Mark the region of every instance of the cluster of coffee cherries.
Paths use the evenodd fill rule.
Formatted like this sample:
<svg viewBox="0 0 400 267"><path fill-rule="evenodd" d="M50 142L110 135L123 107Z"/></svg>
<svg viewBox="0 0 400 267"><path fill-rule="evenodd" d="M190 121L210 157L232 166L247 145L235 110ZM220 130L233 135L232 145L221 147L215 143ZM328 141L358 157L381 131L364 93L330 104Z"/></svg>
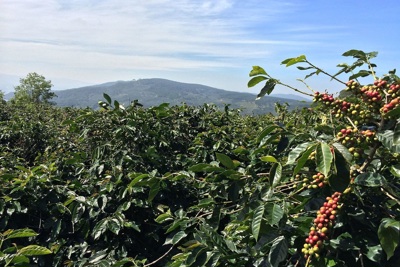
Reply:
<svg viewBox="0 0 400 267"><path fill-rule="evenodd" d="M380 110L382 113L386 113L399 106L400 104L400 96L398 97L397 97L393 99L388 103L383 106Z"/></svg>
<svg viewBox="0 0 400 267"><path fill-rule="evenodd" d="M343 100L339 99L335 99L331 94L315 92L314 97L314 102L321 102L324 106L329 108L331 110L331 114L337 118L341 118L345 116L351 116L355 125L363 124L367 122L371 119L372 115L370 111L366 109L362 109L361 105L357 103L353 103Z"/></svg>
<svg viewBox="0 0 400 267"><path fill-rule="evenodd" d="M310 178L306 175L308 174L298 174L295 176L295 180L304 182L302 184L303 189L304 188L313 189L321 188L328 184L328 179L324 174L317 172L319 173L315 174Z"/></svg>
<svg viewBox="0 0 400 267"><path fill-rule="evenodd" d="M342 115L340 114L345 114L355 109L353 107L352 109L352 104L349 102L343 100L335 99L331 104L332 108L332 114L336 115L336 117L340 117ZM359 108L359 105L358 106Z"/></svg>
<svg viewBox="0 0 400 267"><path fill-rule="evenodd" d="M336 192L331 196L326 198L326 200L317 212L317 216L314 220L313 226L310 229L309 236L305 239L305 243L302 249L302 252L307 260L311 256L318 258L323 247L325 240L328 240L329 236L328 236L335 222L338 211L340 207L340 203L339 202L341 194L340 192Z"/></svg>
<svg viewBox="0 0 400 267"><path fill-rule="evenodd" d="M361 127L360 135L363 136L364 140L369 144L373 143L373 142L378 140L376 136L376 128L374 127L370 127L365 126Z"/></svg>
<svg viewBox="0 0 400 267"><path fill-rule="evenodd" d="M384 106L380 109L381 113L385 113L384 114L390 111L395 108L399 107L400 105L400 84L396 84L394 83L390 85L389 88L386 93L387 99L387 104L383 105Z"/></svg>
<svg viewBox="0 0 400 267"><path fill-rule="evenodd" d="M372 145L376 142L378 142L378 139L376 135L376 127L372 126L361 126L359 129L349 126L342 129L338 132L337 137L338 141L342 143L346 147L350 150L349 151L355 158L359 158L365 149Z"/></svg>
<svg viewBox="0 0 400 267"><path fill-rule="evenodd" d="M400 84L391 84L389 87L388 91L387 92L393 99L399 97L400 97Z"/></svg>
<svg viewBox="0 0 400 267"><path fill-rule="evenodd" d="M387 113L400 105L400 84L396 83L389 84L386 80L379 79L374 81L373 85L366 85L361 87L358 83L352 80L346 83L347 87L346 90L351 90L356 95L361 95L364 102L368 103L370 109L377 110L384 114ZM382 105L383 101L387 104Z"/></svg>
<svg viewBox="0 0 400 267"><path fill-rule="evenodd" d="M356 144L357 142L357 137L358 129L350 126L347 127L342 129L337 133L337 137L340 142L347 147L350 147Z"/></svg>
<svg viewBox="0 0 400 267"><path fill-rule="evenodd" d="M380 108L384 94L383 89L384 89L389 86L385 80L378 80L374 81L374 84L361 86L356 82L352 80L351 80L346 83L346 86L347 84L346 90L351 91L356 95L361 96L361 98L364 102L368 104L368 108L370 109L377 110Z"/></svg>
<svg viewBox="0 0 400 267"><path fill-rule="evenodd" d="M308 159L311 160L315 160L316 155L316 151L312 151L309 156Z"/></svg>
<svg viewBox="0 0 400 267"><path fill-rule="evenodd" d="M333 103L335 99L334 100L333 94L324 93L316 92L315 91L313 101L316 102L321 102L326 105L331 105L331 103Z"/></svg>

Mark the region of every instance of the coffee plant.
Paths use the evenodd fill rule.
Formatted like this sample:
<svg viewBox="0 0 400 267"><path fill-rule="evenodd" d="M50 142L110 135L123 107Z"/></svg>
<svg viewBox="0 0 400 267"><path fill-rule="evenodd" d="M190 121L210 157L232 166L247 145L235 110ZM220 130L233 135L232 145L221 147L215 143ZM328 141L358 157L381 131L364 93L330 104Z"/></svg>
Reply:
<svg viewBox="0 0 400 267"><path fill-rule="evenodd" d="M308 91L291 86L269 75L262 67L254 66L250 73L249 87L266 82L257 97L263 97L282 85L314 99L309 107L290 112L286 104L276 103L275 113L255 116L245 116L227 106L222 111L209 104L198 107L163 104L146 109L136 100L125 107L105 93L98 110L55 107L39 103L35 105L15 101L1 102L0 133L0 265L5 266L241 266L323 266L400 267L400 155L400 89L400 80L394 70L380 76L375 72L376 66L372 61L378 54L351 50L342 55L355 60L352 64L342 63L337 74L329 74L309 61L304 55L282 61L286 67L294 65L300 70L308 72L302 82ZM314 75L325 75L342 89L339 93L312 89L304 81Z"/></svg>

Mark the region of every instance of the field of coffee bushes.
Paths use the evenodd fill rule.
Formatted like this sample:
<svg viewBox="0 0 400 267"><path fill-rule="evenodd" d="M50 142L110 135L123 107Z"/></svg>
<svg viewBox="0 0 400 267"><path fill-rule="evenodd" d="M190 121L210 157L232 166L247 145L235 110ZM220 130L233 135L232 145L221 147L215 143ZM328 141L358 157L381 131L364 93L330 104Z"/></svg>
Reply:
<svg viewBox="0 0 400 267"><path fill-rule="evenodd" d="M357 50L351 50L342 55L355 60L353 64L340 64L338 74L331 75L309 62L304 55L281 62L286 66L297 65L299 70L308 72L306 79L315 74L326 75L333 80L332 85L344 89L337 96L323 91L311 91L315 103L310 107L289 112L286 105L276 104L276 113L257 116L244 116L227 106L223 111L207 104L198 107L161 105L144 109L137 100L124 107L105 94L97 109L60 108L46 103L23 101L0 101L0 266L226 266L309 266L400 267L400 80L393 71L378 77L371 62L377 53L367 53ZM253 67L250 76L249 87L265 81L258 98L268 94L277 86L289 86L272 77L262 67ZM370 83L360 84L359 78L370 79ZM347 74L345 82L338 79Z"/></svg>

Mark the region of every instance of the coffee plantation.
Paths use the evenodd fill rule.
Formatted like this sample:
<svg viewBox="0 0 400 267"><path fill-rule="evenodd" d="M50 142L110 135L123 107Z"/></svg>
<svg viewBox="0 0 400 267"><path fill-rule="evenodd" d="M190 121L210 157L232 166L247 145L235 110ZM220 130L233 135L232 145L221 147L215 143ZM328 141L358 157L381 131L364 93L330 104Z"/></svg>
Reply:
<svg viewBox="0 0 400 267"><path fill-rule="evenodd" d="M136 100L125 107L105 93L98 109L59 108L48 103L35 103L20 101L0 102L0 176L3 184L0 190L0 266L206 266L355 266L364 267L381 266L400 267L400 106L400 79L394 70L380 76L375 72L376 65L372 61L378 53L349 50L342 55L355 60L352 64L338 64L339 72L331 75L313 64L304 56L286 59L281 63L287 67L296 66L301 71L307 71L306 80L314 75L326 75L333 87L343 89L337 94L306 87L307 91L290 86L268 74L263 68L256 66L250 71L249 87L266 82L257 97L268 95L278 86L285 86L314 98L311 107L289 111L287 105L277 103L275 114L246 116L228 106L223 110L208 104L196 107L186 105L172 106L168 104L145 108Z"/></svg>

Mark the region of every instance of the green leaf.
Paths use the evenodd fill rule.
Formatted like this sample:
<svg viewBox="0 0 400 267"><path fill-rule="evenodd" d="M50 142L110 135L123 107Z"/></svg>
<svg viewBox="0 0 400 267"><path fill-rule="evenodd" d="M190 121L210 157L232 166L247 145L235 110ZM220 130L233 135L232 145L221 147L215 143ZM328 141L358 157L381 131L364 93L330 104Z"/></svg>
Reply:
<svg viewBox="0 0 400 267"><path fill-rule="evenodd" d="M161 186L160 180L156 178L154 178L149 181L149 183L150 189L148 197L148 201L151 202L153 202L152 201L158 193L161 187L160 184Z"/></svg>
<svg viewBox="0 0 400 267"><path fill-rule="evenodd" d="M296 67L300 70L306 70L314 68L314 67L311 66L307 67L298 66Z"/></svg>
<svg viewBox="0 0 400 267"><path fill-rule="evenodd" d="M205 226L203 227L202 228L203 232L210 238L214 246L216 246L220 254L227 255L229 254L229 249L228 249L226 244L224 241L223 237L220 235L214 230Z"/></svg>
<svg viewBox="0 0 400 267"><path fill-rule="evenodd" d="M282 176L282 165L278 162L274 164L270 170L270 179L269 179L271 187L273 188L280 183Z"/></svg>
<svg viewBox="0 0 400 267"><path fill-rule="evenodd" d="M109 105L111 105L111 98L108 94L104 93L103 92L103 96L106 100Z"/></svg>
<svg viewBox="0 0 400 267"><path fill-rule="evenodd" d="M204 163L200 163L189 167L189 171L196 172L221 172L225 171L225 169L220 167L209 164Z"/></svg>
<svg viewBox="0 0 400 267"><path fill-rule="evenodd" d="M316 144L309 146L305 152L301 154L302 155L298 158L297 163L295 167L293 172L293 176L294 176L303 168L309 157L312 152L315 151Z"/></svg>
<svg viewBox="0 0 400 267"><path fill-rule="evenodd" d="M137 173L133 173L129 174L129 177L133 178L130 176L136 177L129 183L128 188L132 188L133 187L139 182L143 179L149 177L149 175L147 174L139 174L139 175Z"/></svg>
<svg viewBox="0 0 400 267"><path fill-rule="evenodd" d="M172 244L174 245L178 243L180 241L188 235L183 231L180 231L178 232L173 236L172 240Z"/></svg>
<svg viewBox="0 0 400 267"><path fill-rule="evenodd" d="M320 143L320 144L317 148L316 154L317 166L316 170L321 173L325 175L325 177L328 177L333 159L333 155L332 153L329 145L325 143Z"/></svg>
<svg viewBox="0 0 400 267"><path fill-rule="evenodd" d="M374 173L366 172L368 173L363 173L357 176L354 181L354 184L362 186L371 187L377 187L386 186L387 184L387 182L384 176L383 176L378 173Z"/></svg>
<svg viewBox="0 0 400 267"><path fill-rule="evenodd" d="M216 152L216 157L225 167L229 169L233 169L235 168L235 164L234 163L230 157L224 154Z"/></svg>
<svg viewBox="0 0 400 267"><path fill-rule="evenodd" d="M160 224L166 222L164 221L172 220L173 218L169 209L168 212L161 214L155 219L156 222Z"/></svg>
<svg viewBox="0 0 400 267"><path fill-rule="evenodd" d="M370 73L372 72L365 70L360 70L360 71L354 74L349 77L349 80L356 79L360 77L366 77L372 74Z"/></svg>
<svg viewBox="0 0 400 267"><path fill-rule="evenodd" d="M119 102L116 100L114 100L114 104L115 110L118 110L120 106Z"/></svg>
<svg viewBox="0 0 400 267"><path fill-rule="evenodd" d="M398 146L396 145L400 145L400 123L399 121L395 127L393 135L393 145ZM395 114L398 115L400 114L400 105L397 109L399 110L399 114Z"/></svg>
<svg viewBox="0 0 400 267"><path fill-rule="evenodd" d="M26 228L24 229L22 229L10 230L2 234L5 236L4 240L16 238L20 238L36 236L39 235L34 231L30 229Z"/></svg>
<svg viewBox="0 0 400 267"><path fill-rule="evenodd" d="M258 136L257 138L257 142L258 144L268 135L274 130L280 127L277 125L270 125L268 126L264 129L263 130Z"/></svg>
<svg viewBox="0 0 400 267"><path fill-rule="evenodd" d="M276 80L272 79L270 79L266 81L265 85L261 90L259 94L257 95L256 100L258 100L267 94L269 95L273 90L274 89L276 84Z"/></svg>
<svg viewBox="0 0 400 267"><path fill-rule="evenodd" d="M385 117L389 117L387 116L394 117L398 117L400 114L400 106L399 106L395 108L385 114ZM399 124L397 124L397 127L399 127ZM397 144L399 144L398 142Z"/></svg>
<svg viewBox="0 0 400 267"><path fill-rule="evenodd" d="M200 200L198 205L196 205L196 207L203 208L205 208L215 204L215 202L213 198L204 198L206 199L202 199Z"/></svg>
<svg viewBox="0 0 400 267"><path fill-rule="evenodd" d="M276 158L272 156L266 155L268 156L264 156L260 158L262 160L260 161L266 162L270 162L274 163L278 162Z"/></svg>
<svg viewBox="0 0 400 267"><path fill-rule="evenodd" d="M250 79L247 85L248 87L252 87L263 81L268 79L267 77L263 76L255 76L257 77L252 77L254 78Z"/></svg>
<svg viewBox="0 0 400 267"><path fill-rule="evenodd" d="M108 220L107 225L108 230L109 230L115 234L115 235L119 235L118 234L121 228L121 225L119 220L115 218L114 218L110 220Z"/></svg>
<svg viewBox="0 0 400 267"><path fill-rule="evenodd" d="M349 163L345 158L344 154L340 153L337 149L334 150L335 154L335 158L333 171L330 177L329 178L329 183L333 190L339 192L343 192L348 186L350 182L350 174ZM348 152L347 148L346 149Z"/></svg>
<svg viewBox="0 0 400 267"><path fill-rule="evenodd" d="M364 52L360 50L352 49L350 50L349 50L342 54L342 56L347 56L345 57L351 56L355 58L361 58L361 59L366 57L366 56L365 52Z"/></svg>
<svg viewBox="0 0 400 267"><path fill-rule="evenodd" d="M281 219L282 219L284 214L284 210L281 207L281 206L275 203L270 203L266 205L266 215L265 217L270 225L277 225Z"/></svg>
<svg viewBox="0 0 400 267"><path fill-rule="evenodd" d="M288 242L285 238L284 236L280 236L275 239L274 239L268 256L268 260L272 267L278 267L281 262L286 258L288 251Z"/></svg>
<svg viewBox="0 0 400 267"><path fill-rule="evenodd" d="M343 145L339 143L333 143L333 145L335 149L335 154L336 156L339 152L347 162L351 162L353 157L351 153L349 152L348 148Z"/></svg>
<svg viewBox="0 0 400 267"><path fill-rule="evenodd" d="M315 72L312 72L305 76L304 79L306 79L314 75L320 73L317 71L313 71Z"/></svg>
<svg viewBox="0 0 400 267"><path fill-rule="evenodd" d="M96 266L102 266L100 262L102 259L106 257L108 253L106 248L103 250L98 251L88 259L89 261L89 263L94 264L96 263Z"/></svg>
<svg viewBox="0 0 400 267"><path fill-rule="evenodd" d="M206 170L212 165L205 163L200 163L192 166L190 166L189 171L196 172L206 172Z"/></svg>
<svg viewBox="0 0 400 267"><path fill-rule="evenodd" d="M11 261L12 264L13 262L13 266L25 266L27 267L32 265L29 265L30 261L28 257L22 255L16 256L8 254L10 256L14 256ZM0 259L0 263L2 259L2 257L1 256Z"/></svg>
<svg viewBox="0 0 400 267"><path fill-rule="evenodd" d="M394 176L399 178L400 176L400 164L396 164L398 165L392 165L390 171Z"/></svg>
<svg viewBox="0 0 400 267"><path fill-rule="evenodd" d="M396 131L396 135L395 136L395 132L391 130L387 130L382 133L378 133L377 136L379 141L381 141L384 146L392 152L395 153L400 153L400 144L396 144L397 140L395 138L398 134L398 132ZM396 130L397 130L400 130L399 129L396 125Z"/></svg>
<svg viewBox="0 0 400 267"><path fill-rule="evenodd" d="M252 220L252 233L256 241L257 240L258 240L260 230L265 208L263 203L259 203L261 204L255 209Z"/></svg>
<svg viewBox="0 0 400 267"><path fill-rule="evenodd" d="M258 66L253 66L251 72L249 74L250 77L258 75L268 75L262 67Z"/></svg>
<svg viewBox="0 0 400 267"><path fill-rule="evenodd" d="M334 249L338 249L346 251L353 250L359 250L359 248L355 245L354 240L350 233L346 232L341 234L336 238L330 240L330 243Z"/></svg>
<svg viewBox="0 0 400 267"><path fill-rule="evenodd" d="M366 254L367 258L374 262L380 263L382 259L382 255L383 253L381 245L378 245L374 246L368 246L367 249L368 249Z"/></svg>
<svg viewBox="0 0 400 267"><path fill-rule="evenodd" d="M96 223L96 224L93 229L92 234L91 234L94 239L95 240L96 240L105 232L107 228L108 220L110 218L105 218Z"/></svg>
<svg viewBox="0 0 400 267"><path fill-rule="evenodd" d="M317 145L313 142L307 142L296 146L296 147L289 152L288 159L286 165L291 165L295 163L296 163L297 159L312 145Z"/></svg>
<svg viewBox="0 0 400 267"><path fill-rule="evenodd" d="M171 225L166 231L166 233L169 233L173 231L179 227L181 227L185 228L188 222L187 222L188 220L184 218L180 218L182 219L178 219L174 221Z"/></svg>
<svg viewBox="0 0 400 267"><path fill-rule="evenodd" d="M19 250L17 254L19 255L28 256L35 256L51 254L53 253L48 249L44 247L36 245L29 245L25 247L24 247Z"/></svg>
<svg viewBox="0 0 400 267"><path fill-rule="evenodd" d="M381 222L381 223L378 230L378 236L381 244L383 248L387 255L387 260L389 260L393 255L395 250L398 246L400 241L400 222L390 218L384 218Z"/></svg>
<svg viewBox="0 0 400 267"><path fill-rule="evenodd" d="M285 64L286 66L287 67L288 67L295 64L303 62L306 62L306 57L305 55L301 55L295 58L290 58L285 60L281 62L281 64Z"/></svg>
<svg viewBox="0 0 400 267"><path fill-rule="evenodd" d="M203 247L195 247L191 252L188 258L187 258L184 266L204 266L202 265L193 265L196 261L196 260L199 255L203 255L205 256L207 254L203 253L207 250Z"/></svg>

